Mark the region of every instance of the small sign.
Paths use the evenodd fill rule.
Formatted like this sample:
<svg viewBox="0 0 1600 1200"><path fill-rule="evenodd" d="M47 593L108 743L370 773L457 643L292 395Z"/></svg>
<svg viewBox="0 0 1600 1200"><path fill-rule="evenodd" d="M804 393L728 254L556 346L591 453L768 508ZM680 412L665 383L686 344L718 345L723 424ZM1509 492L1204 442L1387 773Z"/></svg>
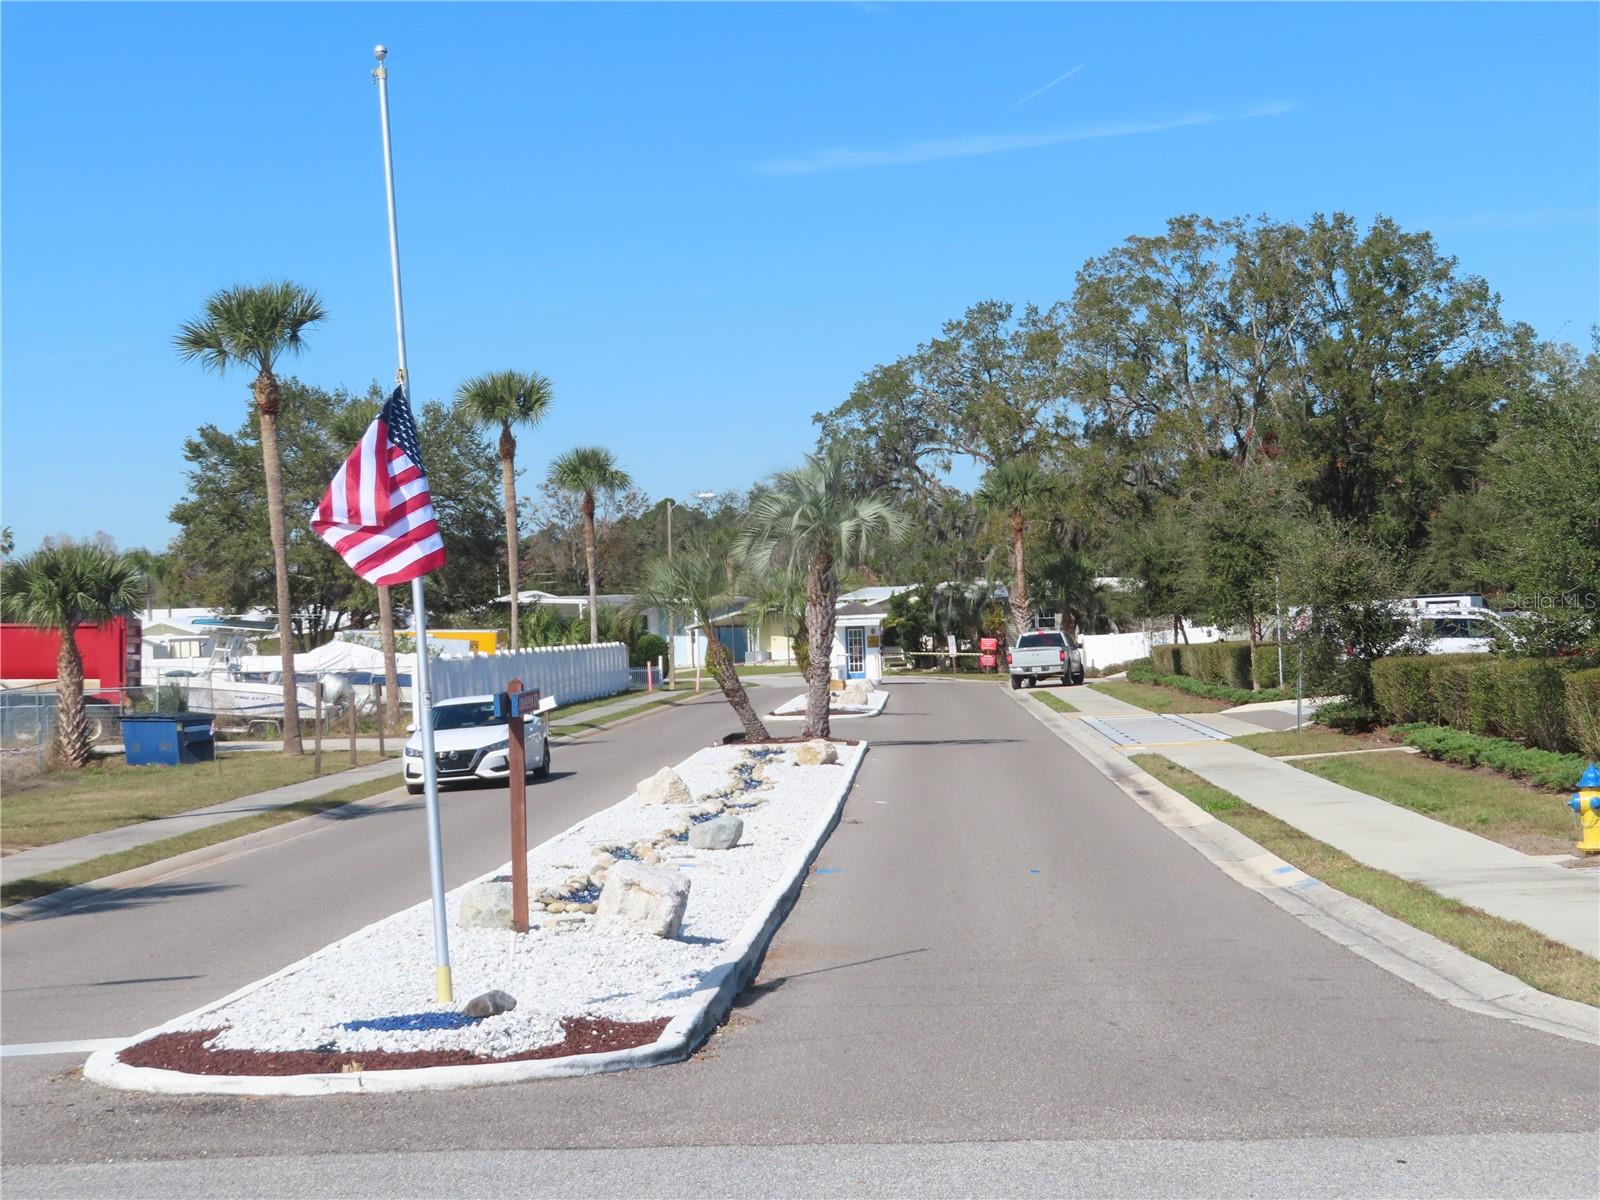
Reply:
<svg viewBox="0 0 1600 1200"><path fill-rule="evenodd" d="M880 644L880 639L878 635L874 634L869 634L866 640L867 647L878 647Z"/></svg>
<svg viewBox="0 0 1600 1200"><path fill-rule="evenodd" d="M498 693L494 699L493 717L498 720L507 720L520 716L537 715L540 711L541 690L533 689L512 693Z"/></svg>

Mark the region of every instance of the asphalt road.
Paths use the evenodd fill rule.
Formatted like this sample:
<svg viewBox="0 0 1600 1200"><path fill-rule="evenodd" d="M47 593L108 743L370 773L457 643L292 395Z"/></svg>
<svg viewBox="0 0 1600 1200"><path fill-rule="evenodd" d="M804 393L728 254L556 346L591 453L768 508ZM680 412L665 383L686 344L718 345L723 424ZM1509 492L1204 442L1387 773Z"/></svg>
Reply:
<svg viewBox="0 0 1600 1200"><path fill-rule="evenodd" d="M980 683L899 683L884 717L839 726L874 741L839 828L734 1017L690 1063L647 1071L456 1092L267 1101L118 1094L83 1083L69 1058L6 1060L0 1126L8 1195L503 1194L1244 1194L1591 1195L1600 1190L1595 1148L1600 1052L1439 1003L1334 944L1225 876L1171 835L996 689ZM417 814L385 811L171 881L171 893L0 934L7 1042L126 1034L218 995L421 895ZM539 812L553 833L730 724L705 702L677 709L566 752ZM453 878L463 879L503 860L503 792L446 802Z"/></svg>

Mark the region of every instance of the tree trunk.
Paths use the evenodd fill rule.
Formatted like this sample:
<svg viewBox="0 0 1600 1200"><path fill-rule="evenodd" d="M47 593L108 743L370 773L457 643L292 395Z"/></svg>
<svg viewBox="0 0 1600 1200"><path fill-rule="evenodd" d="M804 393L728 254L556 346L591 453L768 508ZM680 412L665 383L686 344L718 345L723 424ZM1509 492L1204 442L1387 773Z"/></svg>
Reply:
<svg viewBox="0 0 1600 1200"><path fill-rule="evenodd" d="M520 643L518 590L519 592L519 543L515 486L515 468L514 464L516 443L508 424L503 423L499 444L504 508L506 524L507 559L510 602L510 645L512 650L518 650Z"/></svg>
<svg viewBox="0 0 1600 1200"><path fill-rule="evenodd" d="M258 408L270 534L274 560L278 625L284 705L282 724L284 754L299 755L302 751L294 661L295 645L291 627L292 609L284 511L284 490L277 434L278 383L269 372L262 372L253 387Z"/></svg>
<svg viewBox="0 0 1600 1200"><path fill-rule="evenodd" d="M384 710L379 716L386 728L393 729L400 725L401 702L396 659L393 611L390 588L380 585L377 589L380 624L381 645L384 659L385 683Z"/></svg>
<svg viewBox="0 0 1600 1200"><path fill-rule="evenodd" d="M1010 515L1014 580L1010 598L1010 608L1014 631L1014 641L1031 628L1031 607L1027 590L1024 559L1024 535L1025 523L1023 511L1015 508Z"/></svg>
<svg viewBox="0 0 1600 1200"><path fill-rule="evenodd" d="M809 660L805 674L807 682L807 706L804 736L825 738L831 735L829 703L830 698L831 654L834 634L838 585L831 554L824 552L814 556L808 566L806 585L806 627L808 636Z"/></svg>
<svg viewBox="0 0 1600 1200"><path fill-rule="evenodd" d="M595 500L592 492L586 492L583 497L582 508L583 535L588 585L590 641L591 646L598 643L597 587L596 578L595 511Z"/></svg>
<svg viewBox="0 0 1600 1200"><path fill-rule="evenodd" d="M730 651L713 635L707 639L706 664L727 701L739 717L747 742L768 741L770 735L751 703L747 692L738 677ZM710 629L709 614L705 614L705 629Z"/></svg>
<svg viewBox="0 0 1600 1200"><path fill-rule="evenodd" d="M86 765L90 757L90 745L84 707L84 683L83 664L73 628L69 625L61 630L58 658L58 700L55 731L55 753L60 765L69 768L78 768Z"/></svg>

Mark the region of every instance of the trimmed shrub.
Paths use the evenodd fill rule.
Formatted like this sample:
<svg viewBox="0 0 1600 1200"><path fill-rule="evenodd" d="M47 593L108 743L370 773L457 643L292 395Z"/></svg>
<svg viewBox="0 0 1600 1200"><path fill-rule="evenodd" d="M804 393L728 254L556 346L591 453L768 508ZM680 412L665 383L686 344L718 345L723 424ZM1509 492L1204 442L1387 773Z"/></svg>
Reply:
<svg viewBox="0 0 1600 1200"><path fill-rule="evenodd" d="M1316 723L1345 732L1366 732L1380 724L1380 715L1374 708L1358 702L1345 700L1323 705L1318 710L1315 716Z"/></svg>
<svg viewBox="0 0 1600 1200"><path fill-rule="evenodd" d="M1568 729L1572 744L1590 760L1600 761L1600 667L1567 672L1563 680Z"/></svg>
<svg viewBox="0 0 1600 1200"><path fill-rule="evenodd" d="M1248 642L1215 642L1196 645L1186 648L1193 653L1194 666L1186 666L1185 673L1206 682L1246 691L1253 690L1254 680L1252 661L1252 648Z"/></svg>
<svg viewBox="0 0 1600 1200"><path fill-rule="evenodd" d="M1418 655L1384 657L1373 662L1371 672L1375 705L1388 723L1441 723L1439 692L1434 682L1445 668L1460 663L1475 667L1493 661L1480 654Z"/></svg>
<svg viewBox="0 0 1600 1200"><path fill-rule="evenodd" d="M1257 646L1252 656L1252 670L1255 688L1269 690L1278 688L1279 648L1276 643L1266 642ZM1283 648L1284 684L1292 689L1294 685L1294 656L1293 647L1286 644Z"/></svg>
<svg viewBox="0 0 1600 1200"><path fill-rule="evenodd" d="M1254 682L1250 644L1246 642L1211 642L1158 646L1152 647L1151 655L1154 668L1163 675L1186 676L1204 682L1250 691Z"/></svg>
<svg viewBox="0 0 1600 1200"><path fill-rule="evenodd" d="M1100 678L1121 673L1127 669L1131 664L1126 662L1112 663L1097 667L1090 667L1086 669L1086 676L1093 678ZM1148 658L1135 661L1149 663Z"/></svg>
<svg viewBox="0 0 1600 1200"><path fill-rule="evenodd" d="M1469 680L1469 701L1482 706L1482 713L1475 706L1472 715L1482 723L1470 731L1519 740L1551 751L1567 751L1574 748L1568 730L1564 676L1559 660L1514 659L1486 663L1475 669Z"/></svg>
<svg viewBox="0 0 1600 1200"><path fill-rule="evenodd" d="M1528 779L1537 786L1554 790L1572 789L1588 761L1581 755L1556 753L1529 747L1513 741L1473 734L1432 724L1421 724L1400 728L1405 744L1415 746L1426 756L1467 766L1486 766L1510 776Z"/></svg>
<svg viewBox="0 0 1600 1200"><path fill-rule="evenodd" d="M1431 673L1430 684L1434 706L1435 718L1439 724L1463 731L1473 730L1470 678L1473 672L1487 661L1482 655L1447 656Z"/></svg>
<svg viewBox="0 0 1600 1200"><path fill-rule="evenodd" d="M1176 644L1151 647L1150 663L1158 673L1166 675L1180 675L1184 673L1181 667L1180 656L1181 646Z"/></svg>
<svg viewBox="0 0 1600 1200"><path fill-rule="evenodd" d="M651 633L645 633L638 637L629 650L630 667L643 667L648 663L654 663L657 658L665 656L668 651L668 644L661 636Z"/></svg>

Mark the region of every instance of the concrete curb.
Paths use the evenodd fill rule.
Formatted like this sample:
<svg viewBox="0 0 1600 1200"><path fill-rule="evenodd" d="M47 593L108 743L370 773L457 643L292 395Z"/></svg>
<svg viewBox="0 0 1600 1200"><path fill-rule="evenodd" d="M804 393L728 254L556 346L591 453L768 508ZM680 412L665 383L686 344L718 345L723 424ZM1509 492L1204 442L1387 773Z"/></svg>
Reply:
<svg viewBox="0 0 1600 1200"><path fill-rule="evenodd" d="M700 988L654 1043L624 1050L551 1059L366 1072L259 1076L208 1076L123 1064L116 1050L98 1050L85 1062L84 1078L121 1090L190 1095L302 1096L435 1090L597 1074L686 1060L726 1017L736 997L757 971L772 937L795 904L812 862L836 827L870 745L864 742L862 752L843 781L836 801L805 846L790 861L790 866L730 945L729 958L708 972ZM133 1045L225 1005L298 968L299 961L218 999L126 1040ZM314 953L323 954L390 918L386 916ZM587 816L555 837L564 837L588 821Z"/></svg>
<svg viewBox="0 0 1600 1200"><path fill-rule="evenodd" d="M1438 999L1467 1010L1587 1044L1600 1046L1600 1010L1575 1001L1548 995L1458 949L1304 873L1150 775L1112 748L1096 745L1080 726L1018 696L1012 699L1085 758L1122 791L1231 878L1253 890L1315 930Z"/></svg>
<svg viewBox="0 0 1600 1200"><path fill-rule="evenodd" d="M887 690L881 690L875 694L883 696L869 712L830 712L829 717L830 723L835 720L872 718L880 715L886 707L889 697ZM798 710L786 712L780 708L763 715L768 719L783 720L804 720L806 715L804 704ZM805 696L797 698L803 701Z"/></svg>

